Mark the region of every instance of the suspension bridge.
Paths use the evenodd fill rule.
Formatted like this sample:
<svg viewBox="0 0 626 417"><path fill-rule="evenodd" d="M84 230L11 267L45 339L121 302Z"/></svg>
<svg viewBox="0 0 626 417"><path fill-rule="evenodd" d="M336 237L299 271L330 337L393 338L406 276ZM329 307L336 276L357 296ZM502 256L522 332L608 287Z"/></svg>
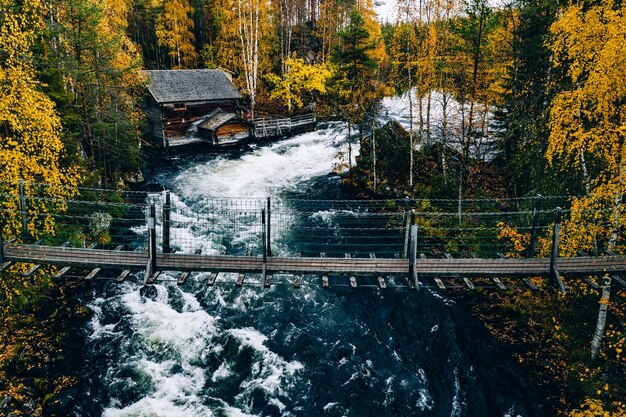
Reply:
<svg viewBox="0 0 626 417"><path fill-rule="evenodd" d="M266 288L280 283L298 286L319 283L325 288L333 286L359 287L364 286L422 288L506 288L552 286L563 292L567 292L567 279L580 280L597 289L596 278L608 274L625 289L626 256L596 249L591 253L565 251L560 248L564 236L571 239L567 217L592 218L595 226L610 228L611 212L594 211L572 213L567 196L542 196L502 199L463 199L461 212L457 210L458 200L314 200L293 196L281 198L201 198L193 202L173 201L169 191L153 193L21 183L2 186L0 217L3 225L0 237L0 271L31 276L44 267L51 266L54 279L76 277L86 281L105 279L121 282L132 276L139 277L145 287L159 280L174 280L184 285L192 273L201 274L208 284L260 285ZM595 245L607 245L600 240Z"/></svg>

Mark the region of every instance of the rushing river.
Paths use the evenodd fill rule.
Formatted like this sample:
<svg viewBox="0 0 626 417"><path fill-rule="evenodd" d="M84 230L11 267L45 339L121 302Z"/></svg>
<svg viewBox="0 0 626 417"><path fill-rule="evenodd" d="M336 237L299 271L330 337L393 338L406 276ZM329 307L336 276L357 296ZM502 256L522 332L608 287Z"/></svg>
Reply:
<svg viewBox="0 0 626 417"><path fill-rule="evenodd" d="M530 391L512 360L503 354L466 309L440 294L427 290L417 292L401 288L322 289L320 284L295 289L286 285L263 289L257 286L206 286L206 275L193 273L186 284L180 287L174 282L157 285L158 295L155 300L141 299L138 279L121 284L103 283L96 287L89 308L95 313L86 330L86 363L79 405L72 413L79 416L134 417L291 416L538 416L537 395ZM319 130L242 152L173 157L151 175L150 181L171 189L174 205L192 212L201 211L210 197L265 197L287 201L293 198L342 198L338 177L333 172L339 151L344 149L345 127L337 123Z"/></svg>

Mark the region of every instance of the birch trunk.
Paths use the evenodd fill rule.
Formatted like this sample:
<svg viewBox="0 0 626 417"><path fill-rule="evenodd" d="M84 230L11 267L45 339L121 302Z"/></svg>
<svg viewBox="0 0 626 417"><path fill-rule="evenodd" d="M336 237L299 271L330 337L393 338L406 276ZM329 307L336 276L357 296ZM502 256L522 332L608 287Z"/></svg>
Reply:
<svg viewBox="0 0 626 417"><path fill-rule="evenodd" d="M610 293L611 278L607 275L602 280L602 295L599 303L600 305L597 323L592 341L591 352L591 358L592 360L597 358L605 329Z"/></svg>
<svg viewBox="0 0 626 417"><path fill-rule="evenodd" d="M259 49L259 2L256 0L247 0L244 4L244 0L238 0L237 6L238 20L239 25L238 29L242 53L243 63L247 90L250 97L251 105L251 111L253 118L256 98L257 83L258 77Z"/></svg>

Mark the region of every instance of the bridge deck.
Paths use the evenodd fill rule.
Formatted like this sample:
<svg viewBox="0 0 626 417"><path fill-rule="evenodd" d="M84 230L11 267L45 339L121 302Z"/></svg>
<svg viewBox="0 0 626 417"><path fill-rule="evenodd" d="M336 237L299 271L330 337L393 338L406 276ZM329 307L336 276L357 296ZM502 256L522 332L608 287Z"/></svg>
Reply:
<svg viewBox="0 0 626 417"><path fill-rule="evenodd" d="M9 261L91 268L144 269L149 261L148 253L140 252L54 246L49 246L6 244L4 250L5 259ZM550 259L545 258L459 259L422 259L416 259L416 273L422 275L453 276L529 276L548 275L550 271ZM375 274L409 274L409 263L407 259L361 258L319 258L301 257L297 258L273 257L267 259L266 268L267 273L319 274L330 273ZM240 256L215 256L196 254L172 254L158 253L156 261L158 270L180 271L260 272L264 269L262 257ZM558 270L563 274L585 274L626 272L626 256L559 258L557 262Z"/></svg>

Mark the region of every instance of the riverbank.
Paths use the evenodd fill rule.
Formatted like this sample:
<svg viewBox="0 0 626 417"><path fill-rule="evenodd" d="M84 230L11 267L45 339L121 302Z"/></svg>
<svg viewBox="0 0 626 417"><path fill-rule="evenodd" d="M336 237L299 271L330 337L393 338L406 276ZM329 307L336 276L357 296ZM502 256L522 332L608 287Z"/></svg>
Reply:
<svg viewBox="0 0 626 417"><path fill-rule="evenodd" d="M77 388L80 369L82 368L82 352L84 348L83 329L90 314L83 302L84 285L60 284L48 287L43 286L37 290L36 301L24 306L20 311L1 312L0 319L2 325L0 329L0 414L7 416L23 416L66 417L72 415L68 413L79 393Z"/></svg>
<svg viewBox="0 0 626 417"><path fill-rule="evenodd" d="M624 339L623 319L626 308L626 291L615 286L609 306L607 329L599 359L592 361L590 357L590 343L596 323L600 297L597 291L571 280L569 293L565 295L553 289L534 291L527 290L491 291L457 291L453 296L470 307L474 315L484 323L489 332L498 342L502 349L519 362L531 382L538 392L544 392L548 404L552 406L554 415L577 415L575 411L584 403L599 402L604 410L610 412L609 416L622 416L626 411L624 400L626 396L626 363L622 354Z"/></svg>

